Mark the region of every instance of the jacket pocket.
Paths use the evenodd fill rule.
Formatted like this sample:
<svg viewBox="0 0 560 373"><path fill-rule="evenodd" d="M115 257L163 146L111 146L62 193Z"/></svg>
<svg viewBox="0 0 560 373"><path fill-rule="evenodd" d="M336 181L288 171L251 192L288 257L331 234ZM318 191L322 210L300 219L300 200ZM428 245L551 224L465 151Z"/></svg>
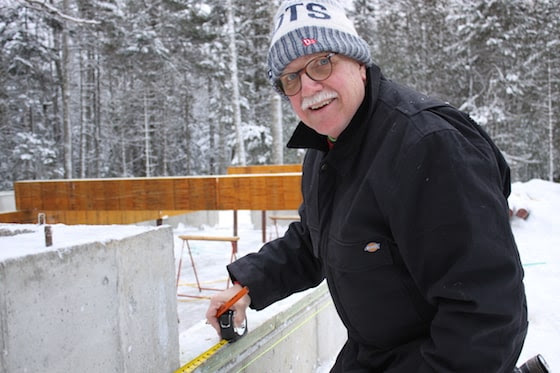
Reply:
<svg viewBox="0 0 560 373"><path fill-rule="evenodd" d="M392 258L388 243L383 240L376 240L364 241L353 243L344 243L329 237L328 263L339 270L349 272L358 272L379 267L393 264Z"/></svg>
<svg viewBox="0 0 560 373"><path fill-rule="evenodd" d="M327 270L327 277L333 298L340 315L348 329L351 338L361 343L383 349L394 347L427 334L428 324L420 316L405 284L411 280L404 269L394 263L391 251L395 249L390 242L373 240L368 242L344 243L331 238L328 245Z"/></svg>

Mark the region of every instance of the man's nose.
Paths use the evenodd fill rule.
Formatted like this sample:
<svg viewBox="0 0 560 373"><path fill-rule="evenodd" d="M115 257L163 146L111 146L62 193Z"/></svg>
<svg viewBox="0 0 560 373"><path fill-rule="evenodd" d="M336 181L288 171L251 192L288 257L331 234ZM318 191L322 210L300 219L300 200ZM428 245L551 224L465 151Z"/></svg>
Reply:
<svg viewBox="0 0 560 373"><path fill-rule="evenodd" d="M302 95L305 97L313 94L319 91L323 88L322 83L323 82L316 81L312 79L305 73L304 73L300 75L301 83L301 87Z"/></svg>

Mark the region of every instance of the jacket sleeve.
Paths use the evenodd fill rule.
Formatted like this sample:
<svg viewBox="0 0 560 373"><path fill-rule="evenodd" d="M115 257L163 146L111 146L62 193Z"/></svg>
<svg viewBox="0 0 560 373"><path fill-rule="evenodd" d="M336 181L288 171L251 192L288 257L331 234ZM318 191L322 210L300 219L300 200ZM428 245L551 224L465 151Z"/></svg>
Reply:
<svg viewBox="0 0 560 373"><path fill-rule="evenodd" d="M422 346L423 366L417 372L511 372L515 366L527 329L527 319L522 266L509 223L507 199L504 193L504 181L503 166L492 145L472 127L462 131L448 126L444 129L427 133L418 140L404 148L395 165L396 183L387 209L393 234L407 268L423 296L437 311L431 324L429 341ZM429 120L441 120L436 116Z"/></svg>
<svg viewBox="0 0 560 373"><path fill-rule="evenodd" d="M296 292L305 290L318 285L324 278L322 267L320 260L313 256L308 232L304 223L304 208L300 207L301 222L291 223L285 235L282 237L267 243L256 253L251 253L226 266L232 280L237 281L249 288L251 299L251 308L259 310Z"/></svg>

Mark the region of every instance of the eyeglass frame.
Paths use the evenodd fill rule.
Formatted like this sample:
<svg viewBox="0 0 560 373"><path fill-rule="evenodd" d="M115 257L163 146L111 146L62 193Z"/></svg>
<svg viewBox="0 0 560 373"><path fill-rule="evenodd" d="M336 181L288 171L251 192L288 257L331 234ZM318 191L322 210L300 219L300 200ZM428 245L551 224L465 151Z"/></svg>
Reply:
<svg viewBox="0 0 560 373"><path fill-rule="evenodd" d="M331 58L337 54L336 52L331 52L325 55L318 56L308 61L304 66L304 67L294 72L290 72L282 74L277 80L275 85L278 90L283 94L288 97L295 96L300 92L302 88L301 77L301 73L304 72L311 80L316 81L323 81L327 79L331 76L333 68ZM311 76L307 70L308 66L319 59L323 58L327 58L330 66L330 71L328 75L324 78L320 79L316 79ZM283 85L281 79L285 76L292 75L296 74L299 82L299 86L298 90L291 94L287 94L284 90Z"/></svg>

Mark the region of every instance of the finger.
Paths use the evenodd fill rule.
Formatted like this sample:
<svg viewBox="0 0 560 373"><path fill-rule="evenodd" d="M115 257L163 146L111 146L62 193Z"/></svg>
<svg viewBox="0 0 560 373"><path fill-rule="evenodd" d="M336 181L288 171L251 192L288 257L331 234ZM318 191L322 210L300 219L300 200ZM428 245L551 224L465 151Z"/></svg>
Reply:
<svg viewBox="0 0 560 373"><path fill-rule="evenodd" d="M245 309L241 308L237 309L236 309L234 313L234 323L235 327L239 327L242 326L246 318L246 316Z"/></svg>
<svg viewBox="0 0 560 373"><path fill-rule="evenodd" d="M249 295L246 295L238 301L232 308L234 311L234 325L237 327L241 326L244 321L245 321L246 317L246 311L250 303L250 299Z"/></svg>
<svg viewBox="0 0 560 373"><path fill-rule="evenodd" d="M220 302L216 300L217 301L211 302L206 314L207 323L209 324L215 329L219 337L221 334L221 328L220 328L218 319L216 317L216 313L219 307L221 306L222 302Z"/></svg>

